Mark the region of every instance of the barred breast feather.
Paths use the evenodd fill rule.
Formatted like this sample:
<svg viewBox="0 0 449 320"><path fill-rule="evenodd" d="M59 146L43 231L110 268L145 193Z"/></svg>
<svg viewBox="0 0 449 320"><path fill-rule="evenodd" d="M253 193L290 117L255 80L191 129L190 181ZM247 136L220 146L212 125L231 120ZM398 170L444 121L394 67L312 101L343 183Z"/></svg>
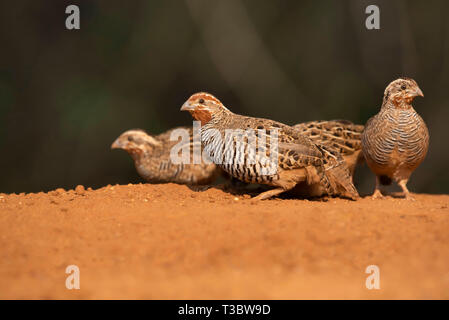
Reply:
<svg viewBox="0 0 449 320"><path fill-rule="evenodd" d="M420 116L413 108L405 109L385 108L367 122L365 130L362 136L362 142L364 146L364 156L368 164L377 175L384 175L392 178L397 181L401 179L408 179L411 174L425 158L428 149L429 141L429 134L426 124Z"/></svg>

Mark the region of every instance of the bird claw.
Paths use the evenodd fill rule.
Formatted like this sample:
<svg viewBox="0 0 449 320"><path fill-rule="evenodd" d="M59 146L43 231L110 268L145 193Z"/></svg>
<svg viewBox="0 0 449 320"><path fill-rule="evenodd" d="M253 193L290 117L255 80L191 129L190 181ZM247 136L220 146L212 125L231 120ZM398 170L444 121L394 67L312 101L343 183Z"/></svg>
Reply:
<svg viewBox="0 0 449 320"><path fill-rule="evenodd" d="M381 190L375 190L375 191L371 197L372 200L382 199L386 199L385 198L380 191Z"/></svg>
<svg viewBox="0 0 449 320"><path fill-rule="evenodd" d="M416 201L416 200L413 196L408 193L406 195L405 193L404 199L410 201Z"/></svg>

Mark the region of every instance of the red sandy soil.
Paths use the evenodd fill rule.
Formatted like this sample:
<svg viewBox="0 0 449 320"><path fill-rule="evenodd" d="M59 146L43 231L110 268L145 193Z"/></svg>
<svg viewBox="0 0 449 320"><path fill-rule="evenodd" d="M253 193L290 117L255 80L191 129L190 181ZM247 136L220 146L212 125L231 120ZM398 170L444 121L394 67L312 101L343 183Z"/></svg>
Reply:
<svg viewBox="0 0 449 320"><path fill-rule="evenodd" d="M296 299L311 298L372 299L449 298L449 195L416 195L416 202L390 197L384 200L372 200L366 197L358 201L335 199L316 201L281 199L255 202L246 195L231 195L218 187L197 191L176 184L109 186L96 190L79 188L70 191L58 190L47 193L12 195L0 194L0 299L103 299L107 298L142 299ZM80 268L80 290L66 290L66 266L75 264ZM365 286L367 265L377 265L380 269L380 290L368 290Z"/></svg>

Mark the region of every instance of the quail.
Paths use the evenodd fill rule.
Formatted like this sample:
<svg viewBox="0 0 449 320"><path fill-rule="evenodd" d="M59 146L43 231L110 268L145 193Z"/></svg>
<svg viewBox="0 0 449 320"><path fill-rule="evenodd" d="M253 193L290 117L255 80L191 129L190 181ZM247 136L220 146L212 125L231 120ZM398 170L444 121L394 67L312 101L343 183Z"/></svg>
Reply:
<svg viewBox="0 0 449 320"><path fill-rule="evenodd" d="M269 198L294 188L297 184L305 181L308 185L318 183L323 186L328 195L343 195L352 199L356 199L358 194L353 184L347 167L342 156L334 149L312 141L298 130L290 126L271 120L244 116L233 113L211 94L201 92L192 95L181 107L181 111L189 111L194 119L201 122L201 140L206 154L221 168L231 176L245 182L269 185L275 187L258 195L255 199L261 200Z"/></svg>
<svg viewBox="0 0 449 320"><path fill-rule="evenodd" d="M313 142L323 144L338 151L343 157L350 172L351 178L353 178L356 165L363 162L363 155L361 151L361 135L365 126L352 123L353 122L347 120L323 120L319 121L311 121L298 124L293 127L312 140ZM318 197L326 193L320 184L307 185L306 183L300 183L294 190L295 195L310 197Z"/></svg>
<svg viewBox="0 0 449 320"><path fill-rule="evenodd" d="M381 198L382 194L380 189L381 185L388 185L394 180L401 187L406 199L413 199L407 187L407 183L412 173L422 162L427 154L429 143L429 133L426 125L420 115L416 112L411 104L414 98L418 96L424 96L415 80L408 78L399 78L389 84L385 90L380 112L368 120L362 135L362 150L367 164L376 176L376 185L372 198Z"/></svg>
<svg viewBox="0 0 449 320"><path fill-rule="evenodd" d="M208 184L212 182L220 175L221 171L216 165L211 162L206 162L201 158L200 163L195 164L192 159L195 142L192 135L193 131L192 128L184 127L178 127L153 137L141 129L129 130L120 135L111 146L112 149L123 149L127 151L134 161L138 174L147 181L153 183L174 182L172 183L199 185ZM174 146L179 143L183 144L185 142L173 141L170 140L171 133L177 129L187 130L190 138L186 141L190 156L189 163L174 163L171 157L171 151ZM198 140L199 147L201 148L201 142ZM184 148L181 144L180 149Z"/></svg>

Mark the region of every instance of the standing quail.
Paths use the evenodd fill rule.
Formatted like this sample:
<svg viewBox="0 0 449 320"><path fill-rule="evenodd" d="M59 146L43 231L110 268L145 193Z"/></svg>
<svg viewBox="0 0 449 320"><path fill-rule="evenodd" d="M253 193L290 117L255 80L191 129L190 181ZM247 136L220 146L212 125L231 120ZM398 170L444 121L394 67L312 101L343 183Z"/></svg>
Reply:
<svg viewBox="0 0 449 320"><path fill-rule="evenodd" d="M382 106L380 112L368 120L362 135L362 150L367 163L376 176L376 186L372 198L381 198L380 184L387 185L393 180L398 183L407 199L413 199L406 185L411 174L425 158L429 144L429 133L426 124L414 109L411 104L415 97L424 95L414 80L409 78L399 78L388 85L385 91Z"/></svg>
<svg viewBox="0 0 449 320"><path fill-rule="evenodd" d="M343 157L350 172L351 177L353 177L356 165L359 163L363 162L363 155L361 151L361 135L365 126L355 124L347 120L322 120L320 121L312 121L298 124L293 127L309 138L315 143L323 144L338 151ZM308 185L305 183L300 183L295 189L295 194L309 197L314 196L316 197L325 194L325 191L320 184Z"/></svg>
<svg viewBox="0 0 449 320"><path fill-rule="evenodd" d="M201 122L201 140L206 154L220 167L231 176L245 182L263 184L274 186L274 189L262 193L255 198L263 200L292 189L299 183L305 181L309 184L320 183L329 195L343 195L352 199L358 198L358 194L352 183L349 171L341 155L332 148L313 142L298 130L292 127L272 120L242 116L233 113L229 110L216 98L212 95L207 93L195 93L181 107L181 111L189 111L194 119Z"/></svg>
<svg viewBox="0 0 449 320"><path fill-rule="evenodd" d="M173 147L179 143L178 141L170 141L170 137L173 130L180 129L187 130L190 137L188 149L190 153L190 161L192 159L194 147L194 142L192 136L192 128L175 128L154 137L139 129L126 131L117 138L110 148L115 149L125 149L133 159L138 173L143 178L149 182L154 183L172 182L183 184L209 184L219 176L221 171L213 162L207 163L201 159L201 163L195 165L192 160L189 164L185 163L174 164L172 160L170 154Z"/></svg>

